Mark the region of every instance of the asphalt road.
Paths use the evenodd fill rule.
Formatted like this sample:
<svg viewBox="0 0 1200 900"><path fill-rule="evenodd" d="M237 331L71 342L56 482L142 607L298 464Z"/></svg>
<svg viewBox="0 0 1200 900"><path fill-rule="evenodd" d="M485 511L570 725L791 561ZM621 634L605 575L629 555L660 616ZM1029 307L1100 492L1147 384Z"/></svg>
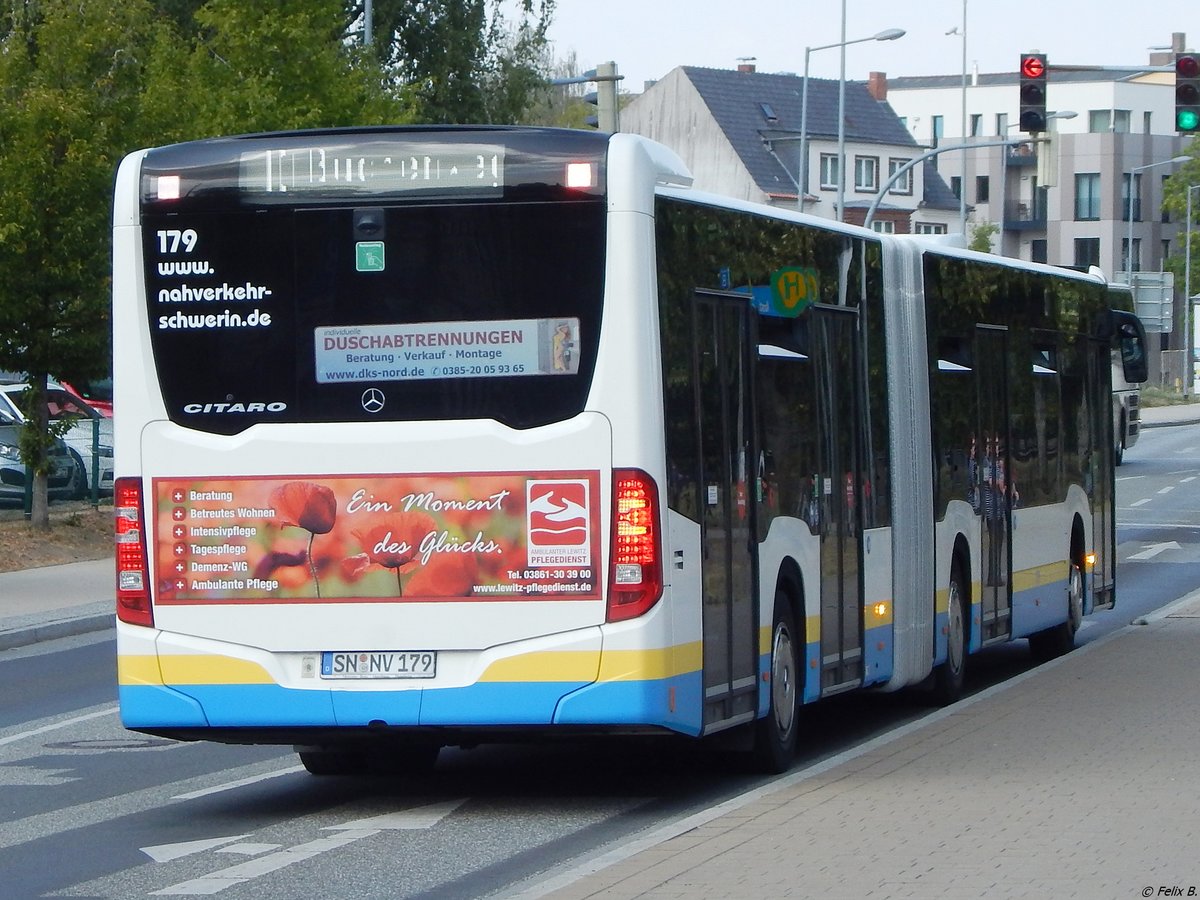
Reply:
<svg viewBox="0 0 1200 900"><path fill-rule="evenodd" d="M447 750L433 775L382 779L317 779L300 770L295 756L284 748L181 744L125 731L117 720L112 633L101 633L0 653L0 679L6 687L0 714L0 894L17 898L48 896L119 898L151 896L414 898L482 897L536 882L539 874L624 843L633 835L723 801L769 780L743 772L735 758L684 744L667 747L635 741ZM1200 429L1166 428L1147 431L1118 471L1118 605L1087 619L1078 640L1088 642L1200 587ZM847 695L806 710L800 768L928 714L925 698L914 691L893 695ZM974 657L968 685L975 692L1032 666L1024 641Z"/></svg>

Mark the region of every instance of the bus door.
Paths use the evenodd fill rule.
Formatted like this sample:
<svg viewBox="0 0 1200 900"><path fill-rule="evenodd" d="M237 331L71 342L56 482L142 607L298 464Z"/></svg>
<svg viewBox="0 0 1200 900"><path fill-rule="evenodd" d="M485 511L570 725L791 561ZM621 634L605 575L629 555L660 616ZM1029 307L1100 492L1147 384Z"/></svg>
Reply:
<svg viewBox="0 0 1200 900"><path fill-rule="evenodd" d="M702 537L703 651L706 727L751 720L756 713L758 696L757 573L754 523L757 455L754 439L751 355L756 347L752 311L746 296L697 291L693 311L693 348L695 419L699 449L699 476Z"/></svg>
<svg viewBox="0 0 1200 900"><path fill-rule="evenodd" d="M862 540L861 517L864 467L860 464L859 439L861 415L858 382L858 314L853 310L837 307L817 306L813 312L814 344L817 385L818 474L817 485L820 514L822 694L858 686L863 678L862 621Z"/></svg>
<svg viewBox="0 0 1200 900"><path fill-rule="evenodd" d="M1091 590L1096 607L1111 607L1115 600L1116 547L1114 489L1115 445L1112 391L1102 392L1101 388L1118 368L1112 365L1112 352L1108 343L1088 339L1087 386L1084 393L1089 410L1088 444L1081 449L1087 459L1085 478L1089 489L1093 520L1093 551L1096 557L1092 570ZM1097 403L1098 396L1105 398Z"/></svg>
<svg viewBox="0 0 1200 900"><path fill-rule="evenodd" d="M1010 463L1008 423L1007 329L1003 327L979 325L976 330L976 368L979 419L974 452L975 489L978 497L981 526L982 642L1007 639L1011 629L1011 509L1009 483Z"/></svg>

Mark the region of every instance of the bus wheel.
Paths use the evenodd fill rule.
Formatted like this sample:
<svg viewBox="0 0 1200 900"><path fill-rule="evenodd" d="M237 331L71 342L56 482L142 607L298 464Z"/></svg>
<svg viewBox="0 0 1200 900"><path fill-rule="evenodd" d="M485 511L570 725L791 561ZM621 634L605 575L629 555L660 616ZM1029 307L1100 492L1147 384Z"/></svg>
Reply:
<svg viewBox="0 0 1200 900"><path fill-rule="evenodd" d="M1126 439L1125 435L1126 429L1124 413L1122 414L1119 428L1114 441L1114 464L1120 467L1123 463L1123 457L1126 445Z"/></svg>
<svg viewBox="0 0 1200 900"><path fill-rule="evenodd" d="M1029 639L1031 652L1038 661L1046 661L1065 654L1074 648L1076 635L1082 622L1084 598L1084 593L1082 569L1077 562L1072 562L1069 573L1068 584L1068 615L1066 621L1043 631L1031 635Z"/></svg>
<svg viewBox="0 0 1200 900"><path fill-rule="evenodd" d="M770 707L766 716L756 722L753 755L755 769L775 775L786 771L793 761L797 740L797 715L799 700L800 673L797 638L791 606L787 594L776 592L771 644Z"/></svg>
<svg viewBox="0 0 1200 900"><path fill-rule="evenodd" d="M966 609L966 591L960 565L953 563L948 590L947 629L947 658L936 670L934 684L934 696L939 703L947 705L961 698L964 686L967 648Z"/></svg>

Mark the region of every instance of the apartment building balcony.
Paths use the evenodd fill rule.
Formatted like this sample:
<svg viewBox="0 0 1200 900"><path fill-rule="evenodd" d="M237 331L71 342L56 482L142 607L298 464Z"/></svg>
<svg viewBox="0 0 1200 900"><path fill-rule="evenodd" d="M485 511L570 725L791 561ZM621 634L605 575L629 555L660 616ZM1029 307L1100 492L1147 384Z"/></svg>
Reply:
<svg viewBox="0 0 1200 900"><path fill-rule="evenodd" d="M1044 203L1036 203L1017 202L1005 204L1003 219L1005 230L1022 232L1035 231L1044 231L1047 226L1046 208Z"/></svg>
<svg viewBox="0 0 1200 900"><path fill-rule="evenodd" d="M1012 168L1036 167L1038 160L1036 146L1032 143L1026 143L1007 148L1005 155L1005 165Z"/></svg>

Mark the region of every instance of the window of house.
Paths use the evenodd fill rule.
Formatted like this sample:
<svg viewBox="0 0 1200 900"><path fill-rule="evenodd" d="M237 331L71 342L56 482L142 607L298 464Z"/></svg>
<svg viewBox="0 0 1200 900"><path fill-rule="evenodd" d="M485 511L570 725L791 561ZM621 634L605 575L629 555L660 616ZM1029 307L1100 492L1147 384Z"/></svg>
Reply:
<svg viewBox="0 0 1200 900"><path fill-rule="evenodd" d="M1129 256L1129 242L1128 238L1123 238L1121 242L1122 252L1121 271L1141 271L1141 238L1134 238L1132 244L1132 261Z"/></svg>
<svg viewBox="0 0 1200 900"><path fill-rule="evenodd" d="M1170 258L1171 252L1171 241L1165 239L1161 241L1161 250L1159 270L1165 270L1165 263Z"/></svg>
<svg viewBox="0 0 1200 900"><path fill-rule="evenodd" d="M1122 221L1129 222L1132 213L1132 221L1142 221L1141 198L1142 173L1125 173L1122 180L1121 215ZM1130 191L1131 175L1132 174L1132 196Z"/></svg>
<svg viewBox="0 0 1200 900"><path fill-rule="evenodd" d="M820 159L820 186L824 189L833 189L838 186L839 178L839 173L838 156L835 154L821 154Z"/></svg>
<svg viewBox="0 0 1200 900"><path fill-rule="evenodd" d="M948 234L947 224L942 223L917 222L915 225L915 234Z"/></svg>
<svg viewBox="0 0 1200 900"><path fill-rule="evenodd" d="M1074 243L1074 265L1085 269L1089 266L1098 266L1100 258L1100 238L1075 238Z"/></svg>
<svg viewBox="0 0 1200 900"><path fill-rule="evenodd" d="M868 191L873 192L878 190L879 182L879 159L875 157L855 156L855 189L859 191Z"/></svg>
<svg viewBox="0 0 1200 900"><path fill-rule="evenodd" d="M1048 242L1044 239L1035 239L1031 241L1031 261L1038 263L1048 263Z"/></svg>
<svg viewBox="0 0 1200 900"><path fill-rule="evenodd" d="M990 189L990 185L989 176L984 175L976 176L976 183L975 190L977 203L985 203L989 201Z"/></svg>
<svg viewBox="0 0 1200 900"><path fill-rule="evenodd" d="M1129 133L1131 130L1131 110L1113 110L1113 131L1117 133Z"/></svg>
<svg viewBox="0 0 1200 900"><path fill-rule="evenodd" d="M971 114L970 119L970 136L981 136L983 132L982 120L983 118L982 114Z"/></svg>
<svg viewBox="0 0 1200 900"><path fill-rule="evenodd" d="M901 175L892 186L889 192L895 194L911 195L913 191L913 170L910 168ZM888 167L888 173L889 179L912 160L905 158L889 158Z"/></svg>
<svg viewBox="0 0 1200 900"><path fill-rule="evenodd" d="M1168 224L1171 220L1170 213L1166 207L1161 207L1161 221ZM1165 197L1167 192L1167 181L1171 176L1165 174L1162 178L1162 192L1160 196Z"/></svg>
<svg viewBox="0 0 1200 900"><path fill-rule="evenodd" d="M880 233L891 234L895 233L895 222L890 220L874 220L871 226L874 231Z"/></svg>
<svg viewBox="0 0 1200 900"><path fill-rule="evenodd" d="M1143 115L1143 133L1148 134L1152 133L1152 111L1145 111Z"/></svg>
<svg viewBox="0 0 1200 900"><path fill-rule="evenodd" d="M951 176L950 183L950 187L951 191L956 198L962 198L962 180L961 176Z"/></svg>
<svg viewBox="0 0 1200 900"><path fill-rule="evenodd" d="M1088 112L1089 130L1090 133L1105 133L1110 131L1112 126L1112 121L1111 110L1092 110Z"/></svg>
<svg viewBox="0 0 1200 900"><path fill-rule="evenodd" d="M996 134L1001 137L1006 137L1009 123L1009 117L1008 113L1003 112L996 114Z"/></svg>
<svg viewBox="0 0 1200 900"><path fill-rule="evenodd" d="M944 133L944 116L940 115L935 115L931 117L932 132L931 137L932 145L936 148Z"/></svg>
<svg viewBox="0 0 1200 900"><path fill-rule="evenodd" d="M1075 178L1075 221L1091 221L1100 219L1100 173L1076 173Z"/></svg>

